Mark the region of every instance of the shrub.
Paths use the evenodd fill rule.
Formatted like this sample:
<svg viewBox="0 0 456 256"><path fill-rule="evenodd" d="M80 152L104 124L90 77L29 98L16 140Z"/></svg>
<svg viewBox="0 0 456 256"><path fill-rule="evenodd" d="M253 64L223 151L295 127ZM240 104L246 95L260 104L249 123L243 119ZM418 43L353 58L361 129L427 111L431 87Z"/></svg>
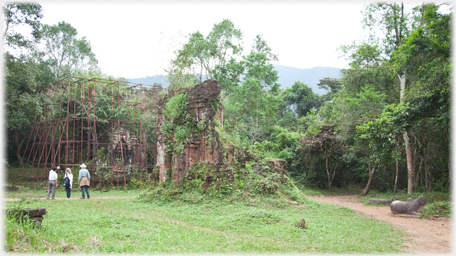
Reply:
<svg viewBox="0 0 456 256"><path fill-rule="evenodd" d="M421 214L420 218L431 218L436 216L441 217L450 217L451 213L452 203L448 201L440 201L438 202L432 203L427 205L421 210Z"/></svg>

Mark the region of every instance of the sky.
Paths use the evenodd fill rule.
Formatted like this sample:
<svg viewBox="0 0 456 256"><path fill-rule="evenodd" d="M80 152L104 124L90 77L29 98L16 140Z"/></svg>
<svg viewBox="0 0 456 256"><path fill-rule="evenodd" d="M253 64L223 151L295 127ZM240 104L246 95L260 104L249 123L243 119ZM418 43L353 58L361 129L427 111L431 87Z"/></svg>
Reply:
<svg viewBox="0 0 456 256"><path fill-rule="evenodd" d="M116 77L135 78L164 74L176 50L184 43L188 34L199 31L206 36L214 25L225 19L231 20L236 28L240 29L243 33L244 54L248 54L256 34L262 35L274 53L278 55L279 60L275 64L299 68L326 67L346 68L347 63L337 50L341 45L348 44L361 39L364 33L361 24L362 16L361 11L366 2L344 2L324 1L316 2L280 1L232 1L228 2L200 1L129 1L128 3L121 1L95 1L90 2L58 1L38 1L42 6L44 14L42 23L53 25L61 21L69 23L77 29L79 37L85 36L90 42L103 73Z"/></svg>

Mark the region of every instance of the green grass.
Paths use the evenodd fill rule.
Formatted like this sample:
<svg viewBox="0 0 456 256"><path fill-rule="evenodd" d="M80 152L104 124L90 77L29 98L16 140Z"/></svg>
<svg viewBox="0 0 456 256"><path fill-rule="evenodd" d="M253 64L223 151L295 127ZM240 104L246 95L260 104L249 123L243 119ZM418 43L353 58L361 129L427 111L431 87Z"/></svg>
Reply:
<svg viewBox="0 0 456 256"><path fill-rule="evenodd" d="M337 188L330 191L313 190L294 184L292 180L282 185L277 181L272 181L273 173L268 176L258 176L251 171L244 178L237 175L233 181L226 181L216 189L212 185L204 194L197 180L185 185L186 189L174 187L172 183L166 183L142 190L111 190L105 193L90 190L92 200L37 200L46 198L46 191L29 189L22 186L19 192L5 192L4 197L23 199L15 202L5 202L5 207L22 208L47 208L42 229L34 229L9 219L5 220L4 250L9 252L30 253L122 253L141 254L164 253L374 253L398 253L403 249L405 233L395 229L389 224L365 216L350 209L317 202L308 199L305 195L326 194L334 194L340 192ZM65 190L60 186L56 193L56 198L65 199ZM306 229L295 227L303 218L306 223ZM94 199L97 197L131 197L122 199ZM81 192L72 192L72 198L80 198ZM268 188L277 185L278 192L273 192ZM294 206L289 200L297 201L302 206Z"/></svg>
<svg viewBox="0 0 456 256"><path fill-rule="evenodd" d="M47 190L41 189L31 189L28 187L20 187L19 191L4 191L3 198L30 199L45 199L47 196ZM91 188L88 193L93 197L128 197L137 196L141 191L138 189L123 190L123 186L122 189L116 190L118 189L112 189L107 192L101 192L98 190L93 191ZM55 197L59 199L66 198L66 191L62 186L58 186L55 193ZM80 198L83 194L77 185L72 188L78 191L72 191L71 198Z"/></svg>
<svg viewBox="0 0 456 256"><path fill-rule="evenodd" d="M146 201L135 198L124 199L64 200L22 200L18 202L4 202L5 207L42 208L48 209L41 229L35 229L19 224L12 220L5 219L4 250L9 252L32 253L122 253L141 254L164 253L397 253L403 249L404 233L395 229L391 225L367 217L350 209L312 201L301 195L296 195L305 206L300 207L284 204L269 204L279 195L275 194L270 196L257 197L255 202L249 202L222 199L198 200L199 203L187 203L181 200L169 202L163 201ZM307 229L296 228L295 224L303 218L307 224Z"/></svg>

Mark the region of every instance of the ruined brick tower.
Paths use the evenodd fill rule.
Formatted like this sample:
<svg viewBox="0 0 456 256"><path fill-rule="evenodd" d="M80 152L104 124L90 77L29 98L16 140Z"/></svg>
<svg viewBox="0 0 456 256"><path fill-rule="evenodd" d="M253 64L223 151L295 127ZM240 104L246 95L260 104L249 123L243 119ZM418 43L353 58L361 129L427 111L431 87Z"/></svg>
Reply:
<svg viewBox="0 0 456 256"><path fill-rule="evenodd" d="M195 163L202 162L212 164L216 170L220 169L224 163L231 162L233 154L229 152L224 154L222 148L218 133L215 128L217 123L219 125L223 124L223 108L220 102L221 85L215 80L207 80L201 83L188 88L179 89L168 93L168 100L180 93L186 93L187 97L187 108L182 115L192 117L192 125L200 129L193 129L183 143L183 149L178 152L171 150L170 145L175 142L175 138L166 134L163 130L163 126L165 121L173 123L174 125L179 124L180 120L167 120L163 113L167 100L165 99L159 103L158 112L158 129L156 129L156 139L157 157L156 166L159 170L159 180L164 181L169 178L175 181L181 181L185 176L187 170L193 167Z"/></svg>

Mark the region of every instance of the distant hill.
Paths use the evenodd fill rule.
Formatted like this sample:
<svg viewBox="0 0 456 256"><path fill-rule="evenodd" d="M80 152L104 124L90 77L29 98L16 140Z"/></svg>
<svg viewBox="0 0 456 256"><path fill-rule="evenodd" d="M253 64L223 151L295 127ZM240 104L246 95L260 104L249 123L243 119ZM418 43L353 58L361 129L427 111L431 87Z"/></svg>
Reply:
<svg viewBox="0 0 456 256"><path fill-rule="evenodd" d="M164 75L158 75L154 76L148 76L141 78L135 78L127 79L128 82L136 83L145 85L149 85L160 84L164 87L167 87L169 83Z"/></svg>
<svg viewBox="0 0 456 256"><path fill-rule="evenodd" d="M312 88L313 92L322 95L326 93L326 90L320 89L317 85L321 79L328 77L331 78L341 78L340 68L326 67L315 67L308 69L301 69L292 67L277 65L273 65L278 72L279 80L278 78L278 83L281 84L281 88L284 89L292 86L296 81L300 81L306 84Z"/></svg>
<svg viewBox="0 0 456 256"><path fill-rule="evenodd" d="M321 95L326 93L326 91L322 89L318 88L317 83L318 85L320 79L327 77L334 78L341 78L340 68L326 67L316 67L308 69L302 69L291 67L279 65L273 65L278 72L279 80L278 78L278 83L281 84L281 88L284 89L290 87L297 81L303 82L312 88L313 92ZM164 87L167 87L169 83L164 75L159 75L155 76L148 76L141 78L136 78L126 79L130 82L146 85L160 84Z"/></svg>

